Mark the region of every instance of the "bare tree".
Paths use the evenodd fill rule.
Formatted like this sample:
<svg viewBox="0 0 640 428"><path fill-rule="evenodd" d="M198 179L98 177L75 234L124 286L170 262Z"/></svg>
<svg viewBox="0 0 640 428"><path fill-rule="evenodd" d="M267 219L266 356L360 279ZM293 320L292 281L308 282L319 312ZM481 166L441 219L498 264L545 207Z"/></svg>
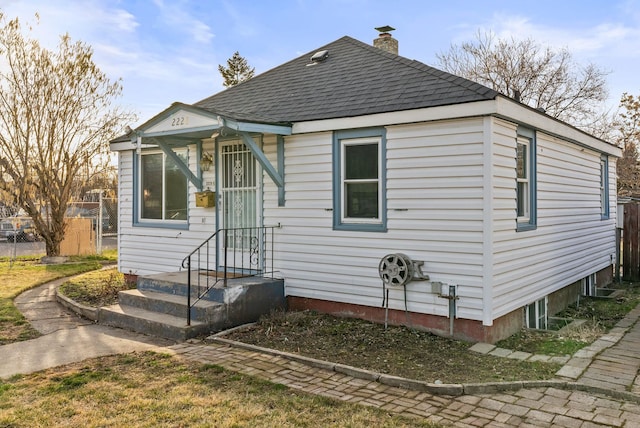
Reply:
<svg viewBox="0 0 640 428"><path fill-rule="evenodd" d="M249 66L247 60L236 51L231 58L227 59L227 68L220 64L218 68L224 80L223 85L226 87L231 87L248 80L254 76L255 72L255 68Z"/></svg>
<svg viewBox="0 0 640 428"><path fill-rule="evenodd" d="M56 53L41 47L38 41L23 35L18 18L8 21L0 11L0 190L4 200L19 206L32 218L37 231L45 240L47 256L59 255L65 231L65 213L73 194L103 166L108 152L108 141L122 132L123 124L134 121L136 116L111 105L113 100L122 93L121 81L111 82L93 61L91 47L81 42L72 42L68 34L62 35Z"/></svg>
<svg viewBox="0 0 640 428"><path fill-rule="evenodd" d="M444 70L487 86L508 96L513 96L531 107L544 110L549 115L596 134L606 129L602 124L603 119L609 124L609 114L603 110L608 93L606 82L607 73L593 64L582 66L575 63L570 52L566 49L556 50L542 46L533 40L498 39L492 32L483 33L479 31L475 41L451 46L449 51L437 55L439 63Z"/></svg>
<svg viewBox="0 0 640 428"><path fill-rule="evenodd" d="M620 106L623 110L619 115L618 131L620 136L618 142L619 146L623 149L623 156L617 161L618 183L618 194L622 196L631 196L640 197L640 167L638 164L638 151L637 146L640 141L640 96L637 97L624 93L621 99Z"/></svg>

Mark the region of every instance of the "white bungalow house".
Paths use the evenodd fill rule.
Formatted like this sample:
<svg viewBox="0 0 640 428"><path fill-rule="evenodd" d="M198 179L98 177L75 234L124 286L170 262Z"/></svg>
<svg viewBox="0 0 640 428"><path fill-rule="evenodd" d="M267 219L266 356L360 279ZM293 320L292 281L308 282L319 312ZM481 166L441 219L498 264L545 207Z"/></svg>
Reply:
<svg viewBox="0 0 640 428"><path fill-rule="evenodd" d="M544 327L548 317L595 285L602 286L610 282L615 259L616 161L621 149L483 86L346 36L193 105L176 103L125 136L111 141L111 149L119 154L119 271L138 276L178 271L184 258L219 229L274 226L273 243L265 247L267 263L283 280L289 309L308 309L419 328L472 341L496 342L524 326ZM224 246L236 255L240 250L225 239L212 257L217 269L238 270L237 258L220 256ZM373 44L389 45L390 34L384 33Z"/></svg>

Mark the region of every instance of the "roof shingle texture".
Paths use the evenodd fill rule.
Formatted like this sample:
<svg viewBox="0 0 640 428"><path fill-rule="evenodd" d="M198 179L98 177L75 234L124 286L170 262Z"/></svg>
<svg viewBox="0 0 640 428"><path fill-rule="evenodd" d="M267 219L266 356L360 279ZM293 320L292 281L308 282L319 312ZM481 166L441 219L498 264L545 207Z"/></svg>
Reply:
<svg viewBox="0 0 640 428"><path fill-rule="evenodd" d="M482 85L431 67L422 63L389 53L346 36L327 45L268 71L240 84L197 102L193 106L236 119L253 122L286 123L347 117L464 103L494 99L498 93ZM310 66L312 53L328 49L329 55L325 61Z"/></svg>

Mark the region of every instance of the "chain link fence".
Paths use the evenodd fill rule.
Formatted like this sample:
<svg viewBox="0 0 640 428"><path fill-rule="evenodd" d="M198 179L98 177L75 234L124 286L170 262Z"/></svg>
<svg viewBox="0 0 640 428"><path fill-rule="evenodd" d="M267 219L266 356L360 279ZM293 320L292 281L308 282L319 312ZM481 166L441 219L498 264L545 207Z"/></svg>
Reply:
<svg viewBox="0 0 640 428"><path fill-rule="evenodd" d="M67 217L84 218L89 218L92 222L92 229L95 234L96 251L99 255L105 249L116 248L117 242L118 225L117 221L118 203L117 198L107 198L100 196L96 202L75 202L70 205L67 211Z"/></svg>
<svg viewBox="0 0 640 428"><path fill-rule="evenodd" d="M66 218L82 218L91 220L91 228L90 232L91 246L95 246L95 252L100 255L104 250L117 248L117 242L118 224L117 220L118 204L117 198L106 198L96 193L94 200L70 203L66 213ZM21 217L0 208L0 257L8 256L14 258L19 255L31 255L42 254L46 251L44 242L37 234L30 218L25 216Z"/></svg>

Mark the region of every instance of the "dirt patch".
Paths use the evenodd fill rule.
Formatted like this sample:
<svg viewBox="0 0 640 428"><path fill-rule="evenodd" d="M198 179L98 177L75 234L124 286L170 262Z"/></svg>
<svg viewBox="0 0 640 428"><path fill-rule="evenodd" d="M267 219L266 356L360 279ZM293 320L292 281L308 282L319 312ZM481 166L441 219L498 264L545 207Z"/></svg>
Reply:
<svg viewBox="0 0 640 428"><path fill-rule="evenodd" d="M224 337L233 340L357 367L387 374L431 382L440 381L444 383L463 383L551 379L560 367L557 363L526 362L474 353L468 350L471 344L437 336L430 333L390 325L386 330L383 325L355 319L340 318L308 311L298 312L275 312L264 318L254 326L232 332Z"/></svg>

